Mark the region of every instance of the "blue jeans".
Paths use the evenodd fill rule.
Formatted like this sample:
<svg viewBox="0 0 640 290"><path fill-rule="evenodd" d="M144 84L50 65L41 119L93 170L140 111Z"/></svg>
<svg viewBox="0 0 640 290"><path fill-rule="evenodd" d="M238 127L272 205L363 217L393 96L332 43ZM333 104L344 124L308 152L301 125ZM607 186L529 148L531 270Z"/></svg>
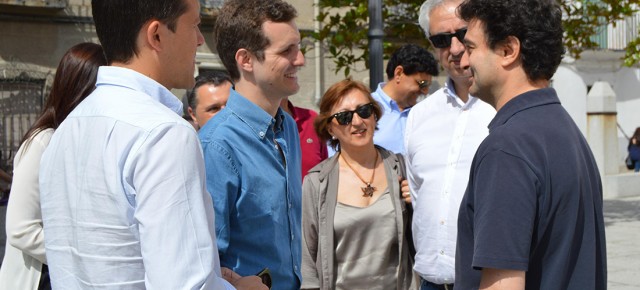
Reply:
<svg viewBox="0 0 640 290"><path fill-rule="evenodd" d="M636 161L635 162L635 167L634 172L640 172L640 160Z"/></svg>
<svg viewBox="0 0 640 290"><path fill-rule="evenodd" d="M447 285L448 287L446 289L444 285L435 284L425 280L421 278L421 283L420 290L453 290L453 284L449 284Z"/></svg>

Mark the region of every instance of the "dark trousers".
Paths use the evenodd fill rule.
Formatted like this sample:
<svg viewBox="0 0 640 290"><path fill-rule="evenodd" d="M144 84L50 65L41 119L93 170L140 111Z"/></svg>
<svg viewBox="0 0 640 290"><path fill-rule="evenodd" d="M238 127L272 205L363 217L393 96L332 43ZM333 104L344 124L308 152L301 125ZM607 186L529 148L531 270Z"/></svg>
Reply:
<svg viewBox="0 0 640 290"><path fill-rule="evenodd" d="M425 280L421 278L421 283L420 290L453 290L453 284L435 284L431 282Z"/></svg>
<svg viewBox="0 0 640 290"><path fill-rule="evenodd" d="M41 277L40 277L38 290L49 290L53 289L51 287L49 273L48 266L45 264L42 265L41 273Z"/></svg>

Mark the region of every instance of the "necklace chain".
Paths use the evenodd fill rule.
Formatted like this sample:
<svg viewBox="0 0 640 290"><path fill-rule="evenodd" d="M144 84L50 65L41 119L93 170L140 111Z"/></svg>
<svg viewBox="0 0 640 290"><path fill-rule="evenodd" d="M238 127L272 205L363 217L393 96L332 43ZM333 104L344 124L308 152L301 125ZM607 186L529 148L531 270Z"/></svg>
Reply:
<svg viewBox="0 0 640 290"><path fill-rule="evenodd" d="M356 175L366 186L360 188L363 192L363 197L372 197L374 192L378 189L377 188L373 186L371 186L371 184L374 180L377 162L378 160L378 152L376 151L375 161L374 162L374 166L371 178L369 182L366 182L360 175L349 163L344 156L343 157L341 153L341 156L345 163Z"/></svg>

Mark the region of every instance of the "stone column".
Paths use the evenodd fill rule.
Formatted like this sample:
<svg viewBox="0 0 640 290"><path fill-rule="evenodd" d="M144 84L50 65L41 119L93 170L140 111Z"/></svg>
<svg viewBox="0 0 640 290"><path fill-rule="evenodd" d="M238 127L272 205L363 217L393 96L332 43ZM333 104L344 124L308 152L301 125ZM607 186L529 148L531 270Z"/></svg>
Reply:
<svg viewBox="0 0 640 290"><path fill-rule="evenodd" d="M600 175L604 181L606 175L618 174L620 165L618 155L617 120L616 95L608 82L599 81L595 82L588 94L587 103L587 139L595 158L600 171Z"/></svg>

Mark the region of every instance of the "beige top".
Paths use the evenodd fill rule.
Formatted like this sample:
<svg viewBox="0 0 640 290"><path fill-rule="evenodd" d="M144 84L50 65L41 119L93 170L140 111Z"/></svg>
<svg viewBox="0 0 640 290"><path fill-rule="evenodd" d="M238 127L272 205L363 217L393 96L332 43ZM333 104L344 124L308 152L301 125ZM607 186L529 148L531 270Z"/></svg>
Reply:
<svg viewBox="0 0 640 290"><path fill-rule="evenodd" d="M335 289L353 289L384 290L396 288L398 277L398 267L399 263L397 226L393 204L388 189L369 207L361 208L343 204L338 202L334 218L335 256L335 280Z"/></svg>
<svg viewBox="0 0 640 290"><path fill-rule="evenodd" d="M15 289L26 290L37 289L40 281L42 264L46 262L44 243L44 235L41 212L39 184L38 180L41 155L47 146L54 131L53 129L46 129L33 136L28 147L23 143L20 147L14 159L14 176L7 209L6 225L7 241L4 258L0 272L0 290L11 290Z"/></svg>
<svg viewBox="0 0 640 290"><path fill-rule="evenodd" d="M302 234L302 282L301 289L335 290L336 273L334 223L336 215L339 172L338 155L334 155L311 169L304 179L303 185ZM390 194L388 195L394 210L394 220L396 224L398 245L393 248L399 258L397 271L399 272L396 285L388 290L397 290L418 289L417 277L413 275L412 266L412 259L409 253L408 243L410 226L409 212L400 197L399 176L402 176L400 161L395 154L381 147L376 147L381 155L383 161Z"/></svg>

